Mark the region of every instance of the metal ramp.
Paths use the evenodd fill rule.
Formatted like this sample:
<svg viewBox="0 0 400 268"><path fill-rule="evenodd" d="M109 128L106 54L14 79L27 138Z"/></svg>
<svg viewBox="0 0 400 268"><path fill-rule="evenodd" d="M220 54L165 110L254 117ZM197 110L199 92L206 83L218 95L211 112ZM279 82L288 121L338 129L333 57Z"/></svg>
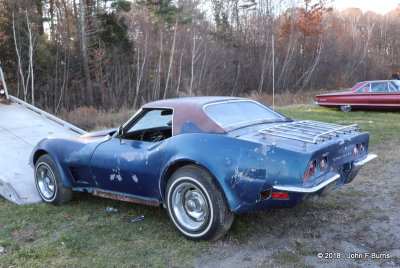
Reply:
<svg viewBox="0 0 400 268"><path fill-rule="evenodd" d="M12 96L8 96L10 104L0 104L0 195L12 202L18 204L23 204L39 202L41 201L36 189L34 181L33 170L29 163L29 158L33 149L37 142L46 137L76 137L87 132L43 111ZM3 77L0 72L0 79Z"/></svg>

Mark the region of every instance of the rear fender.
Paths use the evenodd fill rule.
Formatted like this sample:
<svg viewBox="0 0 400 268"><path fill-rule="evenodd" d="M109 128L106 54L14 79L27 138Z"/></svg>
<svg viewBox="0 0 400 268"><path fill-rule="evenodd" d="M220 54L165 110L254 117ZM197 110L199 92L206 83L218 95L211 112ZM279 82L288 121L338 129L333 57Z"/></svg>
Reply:
<svg viewBox="0 0 400 268"><path fill-rule="evenodd" d="M190 134L182 134L171 138L168 147L165 151L165 156L160 181L160 188L161 196L163 197L166 184L171 173L169 168L177 165L177 163L195 163L209 171L215 179L225 195L226 200L231 211L238 212L243 205L255 204L260 201L260 192L266 189L271 189L273 184L278 180L283 181L293 181L293 178L299 178L299 184L301 180L301 173L291 164L298 161L299 154L274 147L272 148L262 144L247 141L216 134L210 134L192 133ZM304 157L304 170L307 164L306 161L307 157Z"/></svg>

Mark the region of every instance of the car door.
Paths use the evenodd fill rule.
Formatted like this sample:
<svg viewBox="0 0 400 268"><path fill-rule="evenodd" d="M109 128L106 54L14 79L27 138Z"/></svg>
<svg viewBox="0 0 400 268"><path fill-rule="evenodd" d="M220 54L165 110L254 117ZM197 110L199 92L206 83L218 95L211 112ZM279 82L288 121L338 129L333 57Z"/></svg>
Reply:
<svg viewBox="0 0 400 268"><path fill-rule="evenodd" d="M347 96L347 104L348 104L356 108L364 108L369 105L370 93L371 87L371 83L366 83L363 85L357 90Z"/></svg>
<svg viewBox="0 0 400 268"><path fill-rule="evenodd" d="M388 108L396 105L397 99L396 92L390 90L391 88L388 82L384 81L386 82L375 82L371 83L370 105L375 108Z"/></svg>
<svg viewBox="0 0 400 268"><path fill-rule="evenodd" d="M172 112L162 115L163 110L154 110L145 110L125 125L120 137L117 135L97 147L93 154L90 165L91 171L100 189L116 192L152 198L159 198L158 181L163 151L168 139L172 134L171 124L172 116ZM161 131L166 134L160 134Z"/></svg>

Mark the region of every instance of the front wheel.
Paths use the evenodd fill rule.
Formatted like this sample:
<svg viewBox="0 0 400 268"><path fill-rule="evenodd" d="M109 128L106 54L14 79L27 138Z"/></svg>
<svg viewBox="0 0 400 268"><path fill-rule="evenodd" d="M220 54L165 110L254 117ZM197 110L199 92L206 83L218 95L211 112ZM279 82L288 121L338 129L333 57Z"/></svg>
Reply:
<svg viewBox="0 0 400 268"><path fill-rule="evenodd" d="M60 174L56 165L52 158L48 154L40 156L35 165L35 183L39 194L44 202L49 203L55 205L60 205L66 203L72 199L72 189L64 187L61 178Z"/></svg>
<svg viewBox="0 0 400 268"><path fill-rule="evenodd" d="M229 229L232 224L234 217L233 213L228 208L224 196L217 186L208 172L198 166L190 165L181 168L174 172L167 184L166 191L166 197L168 212L170 218L175 226L181 234L190 239L195 240L216 240L225 234Z"/></svg>
<svg viewBox="0 0 400 268"><path fill-rule="evenodd" d="M344 112L350 112L352 109L353 108L349 105L341 105L340 108L341 111Z"/></svg>

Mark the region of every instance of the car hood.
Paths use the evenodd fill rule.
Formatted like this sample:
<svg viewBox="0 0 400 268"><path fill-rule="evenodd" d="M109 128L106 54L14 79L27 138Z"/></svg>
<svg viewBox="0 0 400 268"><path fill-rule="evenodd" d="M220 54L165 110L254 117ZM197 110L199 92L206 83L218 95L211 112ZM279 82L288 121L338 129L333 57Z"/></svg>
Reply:
<svg viewBox="0 0 400 268"><path fill-rule="evenodd" d="M100 130L102 131L93 132L80 136L80 138L90 138L101 137L109 135L113 135L117 130L119 128L110 128L112 129Z"/></svg>

